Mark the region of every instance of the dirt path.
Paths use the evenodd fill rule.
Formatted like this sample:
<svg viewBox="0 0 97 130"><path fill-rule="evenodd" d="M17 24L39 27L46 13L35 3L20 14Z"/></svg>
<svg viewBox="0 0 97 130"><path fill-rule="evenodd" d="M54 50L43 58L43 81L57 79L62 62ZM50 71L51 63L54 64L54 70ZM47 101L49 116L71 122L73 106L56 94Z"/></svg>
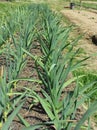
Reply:
<svg viewBox="0 0 97 130"><path fill-rule="evenodd" d="M67 17L69 17L67 18L71 20L71 22L72 22L79 26L80 28L83 32L84 33L88 34L90 36L97 34L97 14L92 12L87 11L83 11L82 9L82 11L74 10L62 10L61 12Z"/></svg>
<svg viewBox="0 0 97 130"><path fill-rule="evenodd" d="M94 13L89 11L81 10L83 11L75 10L69 10L65 9L61 11L62 14L70 20L73 24L77 25L78 30L82 33L84 34L84 35L83 39L80 40L79 45L79 46L85 50L85 55L89 56L90 55L94 53L97 53L97 46L92 43L92 39L93 35L97 35L97 13ZM89 61L88 59L88 66L86 66L90 69L97 70L97 55L96 57L92 57Z"/></svg>

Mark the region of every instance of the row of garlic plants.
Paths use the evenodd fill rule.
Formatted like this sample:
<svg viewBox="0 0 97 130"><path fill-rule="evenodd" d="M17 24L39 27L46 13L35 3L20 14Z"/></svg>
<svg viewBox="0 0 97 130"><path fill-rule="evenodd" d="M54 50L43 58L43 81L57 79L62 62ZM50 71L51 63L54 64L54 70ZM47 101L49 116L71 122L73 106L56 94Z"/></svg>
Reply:
<svg viewBox="0 0 97 130"><path fill-rule="evenodd" d="M26 124L25 123L22 116L19 114L18 113L21 108L23 105L25 98L24 99L26 92L22 93L23 92L17 92L16 89L18 87L17 85L20 80L27 80L29 79L24 79L21 77L20 76L21 72L25 66L26 64L27 57L25 53L22 49L23 48L29 51L33 41L35 38L35 25L37 22L38 15L38 11L36 10L37 6L36 5L32 5L32 9L30 6L19 7L14 10L14 12L12 9L12 12L9 12L10 17L6 18L6 24L3 24L4 30L3 29L4 33L2 36L3 41L3 46L1 46L1 55L3 55L5 60L5 65L4 63L1 67L0 84L0 125L0 129L4 130L8 130L10 125L12 121L16 115L21 119L22 123ZM8 35L4 39L5 35L5 29ZM32 10L33 9L34 9L34 13ZM21 104L21 105L18 104L22 103Z"/></svg>
<svg viewBox="0 0 97 130"><path fill-rule="evenodd" d="M76 114L78 109L82 107L85 102L89 100L90 95L95 91L97 91L92 89L89 93L85 94L86 91L96 83L94 82L93 82L81 88L79 86L79 78L82 76L78 77L75 77L69 76L72 72L81 67L84 67L84 63L83 63L88 57L84 59L76 61L76 57L78 53L79 55L79 49L77 50L74 49L79 39L80 38L75 38L75 40L70 43L68 39L71 31L72 27L66 27L62 26L60 21L60 17L57 17L55 13L54 13L46 7L44 7L41 13L41 20L42 26L41 24L41 29L36 28L37 32L37 39L41 47L42 56L37 56L37 58L33 55L24 49L23 49L25 53L32 57L33 60L35 60L35 64L38 75L43 85L41 89L42 97L39 95L34 91L30 89L26 88L28 95L28 96L33 97L40 103L48 116L50 120L50 121L40 124L33 125L29 127L25 128L25 130L36 129L36 128L41 130L44 125L48 125L53 126L53 129L60 130L72 130L70 129L78 130L82 128L83 129L90 129L90 115L92 115L97 109L96 101L91 105L89 105L86 111L83 115L79 122L76 118ZM88 119L88 124L89 125L85 126L84 122ZM74 82L75 82L75 86L70 86L74 87L72 88L69 86ZM70 91L66 92L67 88L68 86Z"/></svg>
<svg viewBox="0 0 97 130"><path fill-rule="evenodd" d="M45 5L37 5L33 4L28 6L22 7L17 8L17 9L9 15L11 20L7 19L6 23L4 26L5 30L7 30L8 34L8 39L4 42L6 43L3 47L3 54L6 58L6 64L4 67L4 71L0 78L0 97L1 95L0 104L0 126L2 130L8 130L13 119L17 115L20 120L27 128L23 128L28 130L31 129L42 129L42 127L46 125L53 126L54 129L59 130L65 129L68 130L74 129L79 130L82 126L86 119L88 119L90 115L96 111L97 107L96 103L93 103L85 113L79 123L76 119L76 115L77 109L83 105L85 101L89 99L89 97L94 91L94 90L86 94L84 93L88 88L92 87L95 82L87 85L82 88L79 87L78 79L81 77L74 77L70 76L72 72L80 67L82 67L84 59L76 61L76 57L79 52L79 49L75 51L74 48L79 38L75 39L71 44L68 40L70 33L72 27L65 27L61 25L60 18ZM39 80L34 80L42 83L41 86L42 86L40 90L43 96L38 95L34 89L26 87L24 92L18 92L14 89L19 86L16 84L21 80L33 80L31 79L23 79L19 77L21 72L26 64L27 55L31 56L35 63L37 74L38 72ZM42 124L38 124L30 126L30 124L26 122L23 118L19 113L19 111L25 101L29 97L36 101L40 103L48 116L50 121L46 122ZM30 52L30 48L36 40L40 44L42 56L32 55ZM76 82L74 88L69 88L70 90L66 93L67 88L72 82Z"/></svg>
<svg viewBox="0 0 97 130"><path fill-rule="evenodd" d="M1 18L0 23L0 46L2 46L6 41L9 37L9 33L7 29L6 28L8 20L9 22L14 20L13 19L11 16L13 14L9 12L12 10L9 8L12 8L11 4L8 3L6 6L3 2L2 5L0 2L0 9L1 7L0 14L0 20ZM10 11L7 10L8 8L9 10ZM14 28L14 27L13 26L13 28ZM12 30L11 29L11 31L12 31Z"/></svg>

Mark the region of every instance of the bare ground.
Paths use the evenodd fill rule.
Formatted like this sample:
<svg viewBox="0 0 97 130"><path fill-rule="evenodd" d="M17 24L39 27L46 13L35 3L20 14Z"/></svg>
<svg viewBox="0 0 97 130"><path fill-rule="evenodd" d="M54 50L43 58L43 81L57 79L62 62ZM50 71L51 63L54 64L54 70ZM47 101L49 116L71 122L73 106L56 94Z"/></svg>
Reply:
<svg viewBox="0 0 97 130"><path fill-rule="evenodd" d="M89 11L81 10L83 11L73 10L64 10L62 11L61 11L64 15L70 19L70 20L81 28L82 31L83 29L83 33L85 33L90 36L97 34L97 14Z"/></svg>
<svg viewBox="0 0 97 130"><path fill-rule="evenodd" d="M87 56L91 55L95 53L97 53L97 45L93 44L93 39L92 41L93 36L96 36L97 34L97 12L93 12L92 10L92 12L87 10L88 11L84 10L71 10L63 9L65 10L61 10L61 13L66 17L75 25L76 25L76 29L78 34L74 34L76 35L80 34L78 33L84 34L83 39L82 38L79 42L79 47L83 48L85 52L86 57ZM97 56L94 57L90 58L92 59L89 59L87 63L88 63L87 68L91 70L91 69L93 70L97 70Z"/></svg>

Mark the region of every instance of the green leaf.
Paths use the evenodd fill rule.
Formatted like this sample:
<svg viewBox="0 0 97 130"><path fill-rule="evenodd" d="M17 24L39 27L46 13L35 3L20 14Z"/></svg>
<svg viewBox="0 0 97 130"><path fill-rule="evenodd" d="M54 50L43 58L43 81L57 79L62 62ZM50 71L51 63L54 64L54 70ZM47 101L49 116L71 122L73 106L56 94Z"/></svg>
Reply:
<svg viewBox="0 0 97 130"><path fill-rule="evenodd" d="M41 83L41 81L37 79L32 78L34 79L28 78L18 78L16 79L15 79L9 82L8 85L15 82L22 81L27 81L32 82Z"/></svg>
<svg viewBox="0 0 97 130"><path fill-rule="evenodd" d="M52 111L49 107L49 103L44 99L42 99L42 98L38 96L38 98L42 106L48 115L51 120L54 120L55 116L53 115Z"/></svg>
<svg viewBox="0 0 97 130"><path fill-rule="evenodd" d="M52 121L48 121L50 122L46 122L38 124L32 125L26 128L21 129L23 130L35 130L43 127L47 125L51 125L55 123ZM45 130L46 130L46 129L45 128Z"/></svg>
<svg viewBox="0 0 97 130"><path fill-rule="evenodd" d="M11 114L8 118L7 120L3 125L2 130L8 130L9 127L11 123L15 116L16 116L23 105L23 103L21 103Z"/></svg>
<svg viewBox="0 0 97 130"><path fill-rule="evenodd" d="M93 114L97 111L97 101L96 101L92 104L91 105L88 110L87 110L83 116L77 124L74 130L80 130L80 128L87 119Z"/></svg>
<svg viewBox="0 0 97 130"><path fill-rule="evenodd" d="M27 127L31 126L30 125L20 114L17 114L17 115L21 122L22 123Z"/></svg>
<svg viewBox="0 0 97 130"><path fill-rule="evenodd" d="M24 130L34 130L38 129L42 127L42 125L36 124L37 125L33 125L29 127L21 129Z"/></svg>

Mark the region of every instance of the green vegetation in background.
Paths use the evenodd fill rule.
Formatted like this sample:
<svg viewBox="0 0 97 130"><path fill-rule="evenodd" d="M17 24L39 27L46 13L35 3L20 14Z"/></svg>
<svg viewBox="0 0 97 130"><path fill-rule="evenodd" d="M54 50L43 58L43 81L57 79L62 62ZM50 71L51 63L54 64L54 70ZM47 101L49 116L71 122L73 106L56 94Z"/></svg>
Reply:
<svg viewBox="0 0 97 130"><path fill-rule="evenodd" d="M17 7L19 9L21 7L28 7L26 6L31 4L30 3L26 3L25 5L25 3L11 2L4 2L0 3L0 20L1 18L0 25L0 46L4 44L5 42L9 37L9 31L7 27L8 22L12 24L10 24L12 29L11 32L13 29L13 34L15 30L16 29L14 25L15 25L15 19L19 20L18 19L18 18L17 14L14 13L18 13L16 11ZM12 15L12 11L14 14L15 15ZM16 14L17 18L15 16Z"/></svg>
<svg viewBox="0 0 97 130"><path fill-rule="evenodd" d="M95 81L96 82L97 80L97 72L92 71L88 70L81 69L81 71L79 68L78 70L73 72L74 77L75 76L79 76L83 75L85 76L79 79L80 87L83 87L87 84L91 83ZM90 98L91 98L92 101L97 100L97 90L96 92L92 94ZM92 88L89 89L85 92L87 93L91 91L93 90L91 89L95 89L96 91L97 87L97 83L96 83L95 83Z"/></svg>
<svg viewBox="0 0 97 130"><path fill-rule="evenodd" d="M82 3L82 7L93 9L96 9L97 11L97 3Z"/></svg>
<svg viewBox="0 0 97 130"><path fill-rule="evenodd" d="M14 7L15 4L8 2L3 2L1 3L0 1L0 18L1 20L2 16L7 16L10 9Z"/></svg>
<svg viewBox="0 0 97 130"><path fill-rule="evenodd" d="M60 0L55 1L49 0L51 1L46 0L48 1L41 0L43 1L36 0L38 1L31 0L33 1L31 2L25 1L27 2L22 1L24 2L18 1L20 2L4 2L0 3L0 20L1 18L0 27L0 35L1 33L0 38L0 46L3 44L8 37L8 30L5 29L5 23L6 25L5 19L9 17L11 13L9 12L15 12L15 9L21 6L25 6L29 5L27 6L31 5L31 3L34 3L32 4L36 3L36 4L39 3L48 3L49 7L56 11L56 10L59 11L64 8L65 3L64 0L58 1ZM64 22L66 23L67 22L68 24L68 20L65 19ZM13 16L12 20L10 18L10 22L11 21L15 20L14 19L14 18ZM60 21L61 19L63 17L60 17ZM60 6L57 6L58 5Z"/></svg>
<svg viewBox="0 0 97 130"><path fill-rule="evenodd" d="M80 2L76 0L74 3L75 3L75 7L78 9L81 7L79 6L89 9L89 8L92 9L96 9L97 11L97 3L93 3L93 1L89 1L89 3L85 1L82 1L80 4ZM97 2L96 0L95 2Z"/></svg>

